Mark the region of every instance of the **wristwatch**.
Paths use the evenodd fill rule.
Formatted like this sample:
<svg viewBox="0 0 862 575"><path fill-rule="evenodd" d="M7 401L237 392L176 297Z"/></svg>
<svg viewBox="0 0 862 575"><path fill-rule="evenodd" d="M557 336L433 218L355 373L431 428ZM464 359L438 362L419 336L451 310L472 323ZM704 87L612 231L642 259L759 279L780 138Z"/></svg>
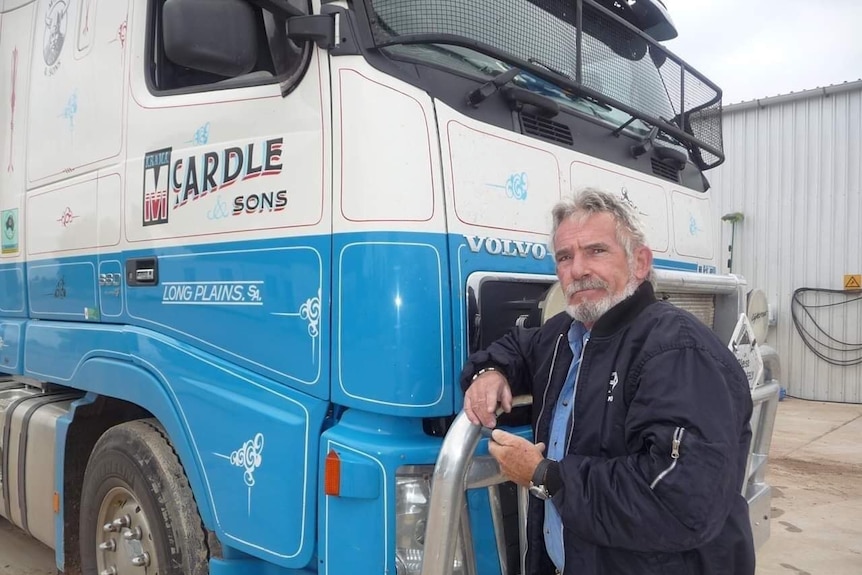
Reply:
<svg viewBox="0 0 862 575"><path fill-rule="evenodd" d="M529 492L536 497L543 500L547 500L551 498L549 491L545 483L548 468L551 462L550 460L545 458L541 460L535 469L529 487Z"/></svg>

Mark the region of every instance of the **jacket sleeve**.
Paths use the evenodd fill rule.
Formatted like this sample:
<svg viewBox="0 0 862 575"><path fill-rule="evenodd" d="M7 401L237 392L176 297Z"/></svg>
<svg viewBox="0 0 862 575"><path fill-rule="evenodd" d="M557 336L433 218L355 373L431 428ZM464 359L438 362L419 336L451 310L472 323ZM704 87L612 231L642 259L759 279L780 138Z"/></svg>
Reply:
<svg viewBox="0 0 862 575"><path fill-rule="evenodd" d="M463 368L459 378L462 391L466 391L472 382L472 376L484 367L493 367L502 372L506 377L514 395L529 393L531 389L530 377L531 371L529 358L536 339L540 337L540 328L521 328L515 327L483 350L473 353L468 359Z"/></svg>
<svg viewBox="0 0 862 575"><path fill-rule="evenodd" d="M628 456L609 458L571 454L564 457L558 466L563 488L553 499L561 513L564 525L583 539L598 545L639 551L678 552L700 546L720 533L736 496L740 498L743 461L748 449L751 398L743 372L734 357L701 347L679 347L662 351L646 360L637 374L638 387L630 403L625 426Z"/></svg>

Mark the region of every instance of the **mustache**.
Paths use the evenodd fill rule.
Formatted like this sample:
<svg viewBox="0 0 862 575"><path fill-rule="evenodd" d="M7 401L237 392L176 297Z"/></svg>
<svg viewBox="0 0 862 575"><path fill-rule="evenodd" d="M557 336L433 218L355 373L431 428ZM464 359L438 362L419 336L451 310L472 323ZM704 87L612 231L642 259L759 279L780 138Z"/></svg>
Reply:
<svg viewBox="0 0 862 575"><path fill-rule="evenodd" d="M565 295L569 298L579 291L590 289L603 289L607 290L609 288L609 284L597 278L592 278L578 281L574 281L565 289Z"/></svg>

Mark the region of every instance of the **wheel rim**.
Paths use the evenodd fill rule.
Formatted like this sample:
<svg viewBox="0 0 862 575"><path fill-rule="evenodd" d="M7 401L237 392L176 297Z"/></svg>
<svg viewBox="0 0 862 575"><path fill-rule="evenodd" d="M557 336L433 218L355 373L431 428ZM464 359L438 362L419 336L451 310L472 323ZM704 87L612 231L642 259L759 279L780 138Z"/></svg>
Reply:
<svg viewBox="0 0 862 575"><path fill-rule="evenodd" d="M100 506L96 528L96 562L98 575L123 575L137 573L146 573L150 575L158 575L159 571L158 558L154 551L153 535L147 517L133 493L124 487L113 487L104 497Z"/></svg>

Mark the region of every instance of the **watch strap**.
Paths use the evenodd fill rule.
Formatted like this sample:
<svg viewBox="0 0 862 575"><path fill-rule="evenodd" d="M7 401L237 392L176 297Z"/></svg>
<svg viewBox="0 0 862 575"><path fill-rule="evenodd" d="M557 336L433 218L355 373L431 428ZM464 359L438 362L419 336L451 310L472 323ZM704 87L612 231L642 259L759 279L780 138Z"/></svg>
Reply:
<svg viewBox="0 0 862 575"><path fill-rule="evenodd" d="M492 366L488 366L480 369L472 376L471 381L474 381L482 375L488 372L501 372L496 367Z"/></svg>
<svg viewBox="0 0 862 575"><path fill-rule="evenodd" d="M548 468L551 462L548 458L543 458L536 467L532 476L531 480L531 484L536 486L545 484L545 480Z"/></svg>

